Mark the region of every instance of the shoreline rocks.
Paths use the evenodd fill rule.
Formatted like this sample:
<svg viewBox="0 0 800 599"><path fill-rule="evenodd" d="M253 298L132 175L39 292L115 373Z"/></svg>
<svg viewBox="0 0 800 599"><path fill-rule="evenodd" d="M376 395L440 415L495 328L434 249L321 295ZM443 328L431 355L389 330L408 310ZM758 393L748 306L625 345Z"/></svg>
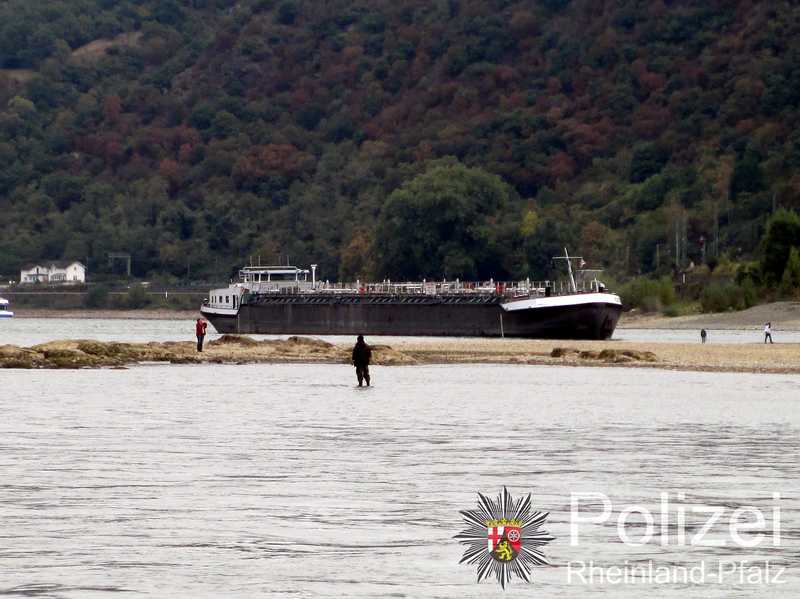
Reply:
<svg viewBox="0 0 800 599"><path fill-rule="evenodd" d="M350 363L350 348L338 346L318 339L294 336L284 340L272 340L258 341L246 336L236 335L225 335L206 344L203 352L197 352L195 342L178 342L124 343L86 340L69 340L53 341L26 348L10 345L0 345L0 368L45 369L119 368L144 363L195 364L209 363L226 364L277 363L281 362ZM377 365L393 365L418 363L415 358L384 345L374 345L373 350L373 363Z"/></svg>
<svg viewBox="0 0 800 599"><path fill-rule="evenodd" d="M627 349L603 349L598 351L590 350L581 350L574 348L556 347L550 352L550 357L554 358L558 358L601 361L601 362L618 364L637 362L654 363L659 361L656 354L650 351L646 351Z"/></svg>

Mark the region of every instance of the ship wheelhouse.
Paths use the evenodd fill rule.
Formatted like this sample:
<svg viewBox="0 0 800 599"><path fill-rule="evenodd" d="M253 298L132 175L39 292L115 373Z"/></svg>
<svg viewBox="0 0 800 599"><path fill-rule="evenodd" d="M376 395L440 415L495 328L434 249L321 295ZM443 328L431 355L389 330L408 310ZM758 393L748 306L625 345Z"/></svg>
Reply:
<svg viewBox="0 0 800 599"><path fill-rule="evenodd" d="M231 283L228 287L211 290L209 296L203 303L204 312L228 315L235 315L250 294L272 294L306 292L314 289L316 285L315 276L316 265L312 265L312 270L288 266L246 266L239 271L238 281Z"/></svg>
<svg viewBox="0 0 800 599"><path fill-rule="evenodd" d="M294 283L298 286L303 283L308 283L311 270L291 266L250 266L242 268L239 272L239 279L241 283L275 283L277 284Z"/></svg>

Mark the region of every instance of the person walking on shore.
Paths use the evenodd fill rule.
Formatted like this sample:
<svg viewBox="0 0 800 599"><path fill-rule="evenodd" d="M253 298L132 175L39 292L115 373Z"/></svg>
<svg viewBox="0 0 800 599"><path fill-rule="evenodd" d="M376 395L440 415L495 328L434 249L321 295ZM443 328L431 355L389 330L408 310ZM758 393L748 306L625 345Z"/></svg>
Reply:
<svg viewBox="0 0 800 599"><path fill-rule="evenodd" d="M764 343L766 344L768 339L770 344L774 343L773 342L771 332L771 323L769 322L765 324L764 330L765 338Z"/></svg>
<svg viewBox="0 0 800 599"><path fill-rule="evenodd" d="M355 367L358 381L358 386L362 388L364 380L369 388L370 385L369 365L371 358L371 350L370 346L366 344L362 335L359 335L352 352L352 363Z"/></svg>
<svg viewBox="0 0 800 599"><path fill-rule="evenodd" d="M206 332L207 327L207 323L204 319L200 318L196 322L197 351L202 353L203 349L203 343Z"/></svg>
<svg viewBox="0 0 800 599"><path fill-rule="evenodd" d="M705 344L707 339L707 332L705 329L701 329L700 335L702 344Z"/></svg>

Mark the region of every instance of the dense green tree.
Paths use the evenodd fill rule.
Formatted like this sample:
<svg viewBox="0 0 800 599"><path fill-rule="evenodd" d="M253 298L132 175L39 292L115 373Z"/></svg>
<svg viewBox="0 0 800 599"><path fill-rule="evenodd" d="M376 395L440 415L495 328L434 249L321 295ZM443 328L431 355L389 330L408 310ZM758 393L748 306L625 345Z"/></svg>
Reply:
<svg viewBox="0 0 800 599"><path fill-rule="evenodd" d="M293 0L286 0L279 5L276 17L277 22L283 25L290 25L294 24L299 12L298 4Z"/></svg>
<svg viewBox="0 0 800 599"><path fill-rule="evenodd" d="M746 151L735 163L730 186L730 192L731 198L735 200L738 195L744 192L757 192L763 190L765 185L763 171L761 165L761 161L757 153L752 151Z"/></svg>
<svg viewBox="0 0 800 599"><path fill-rule="evenodd" d="M634 183L639 183L644 181L653 175L658 174L669 160L669 156L664 149L655 144L640 144L634 148L630 169L630 181Z"/></svg>
<svg viewBox="0 0 800 599"><path fill-rule="evenodd" d="M770 283L777 284L783 276L792 248L800 248L800 217L797 213L781 210L776 213L769 221L763 243L761 266L763 274Z"/></svg>
<svg viewBox="0 0 800 599"><path fill-rule="evenodd" d="M125 304L128 309L140 309L146 307L150 302L150 298L148 295L145 287L139 284L133 284L130 288L125 297Z"/></svg>
<svg viewBox="0 0 800 599"><path fill-rule="evenodd" d="M796 247L792 247L787 260L781 280L781 292L789 296L796 296L800 290L800 248Z"/></svg>
<svg viewBox="0 0 800 599"><path fill-rule="evenodd" d="M109 295L109 288L104 285L100 284L91 286L85 298L85 306L91 308L103 308L107 306Z"/></svg>
<svg viewBox="0 0 800 599"><path fill-rule="evenodd" d="M422 277L435 278L501 278L509 275L499 267L500 250L497 225L506 217L514 196L513 190L498 177L476 168L470 168L458 163L436 164L395 191L390 195L380 214L376 237L377 270L379 275L395 279Z"/></svg>
<svg viewBox="0 0 800 599"><path fill-rule="evenodd" d="M231 137L239 132L240 123L236 116L225 110L218 112L214 117L209 132L212 137L221 138Z"/></svg>

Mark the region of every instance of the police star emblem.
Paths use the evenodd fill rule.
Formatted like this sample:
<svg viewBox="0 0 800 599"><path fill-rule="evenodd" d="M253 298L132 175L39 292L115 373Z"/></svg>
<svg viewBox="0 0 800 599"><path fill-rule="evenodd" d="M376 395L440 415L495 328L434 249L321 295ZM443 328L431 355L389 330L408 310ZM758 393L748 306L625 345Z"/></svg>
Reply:
<svg viewBox="0 0 800 599"><path fill-rule="evenodd" d="M513 575L527 582L531 582L531 571L534 566L550 565L541 548L555 538L541 529L548 516L548 512L533 511L531 493L515 501L505 486L495 501L479 493L478 509L460 512L466 527L462 532L455 536L466 548L460 563L477 564L478 583L493 576L503 588L511 581Z"/></svg>

